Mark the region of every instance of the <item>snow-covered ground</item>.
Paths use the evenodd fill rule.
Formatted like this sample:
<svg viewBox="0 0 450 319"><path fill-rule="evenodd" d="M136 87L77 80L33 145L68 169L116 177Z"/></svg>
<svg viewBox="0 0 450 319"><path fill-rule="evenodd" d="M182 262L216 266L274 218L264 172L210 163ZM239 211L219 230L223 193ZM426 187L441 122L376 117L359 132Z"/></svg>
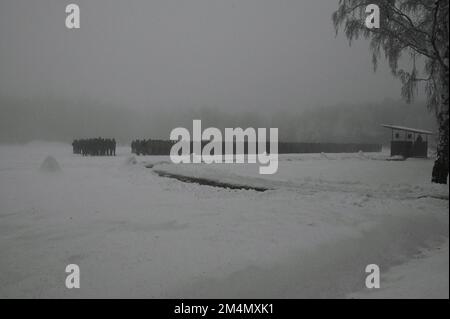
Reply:
<svg viewBox="0 0 450 319"><path fill-rule="evenodd" d="M192 298L196 297L309 298L384 298L449 297L449 236L448 187L430 184L431 160L412 159L401 162L385 161L386 154L317 154L281 156L277 174L270 176L258 175L258 165L172 165L167 157L138 157L136 162L130 157L129 148L120 148L117 157L84 157L73 155L68 144L32 143L24 146L0 146L0 297L65 298L94 297ZM265 192L234 190L182 182L176 179L158 176L157 172L179 176L198 178L236 185L268 188ZM365 266L376 263L381 268L381 289L372 292L365 288ZM81 289L65 288L65 266L72 263L80 265ZM54 170L40 168L47 156L52 156L58 162L44 167L60 167Z"/></svg>

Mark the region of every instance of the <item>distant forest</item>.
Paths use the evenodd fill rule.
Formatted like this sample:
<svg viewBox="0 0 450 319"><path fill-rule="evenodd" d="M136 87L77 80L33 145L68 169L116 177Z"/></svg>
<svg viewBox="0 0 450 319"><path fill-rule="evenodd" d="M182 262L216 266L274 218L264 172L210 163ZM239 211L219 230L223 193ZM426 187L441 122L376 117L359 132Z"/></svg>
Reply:
<svg viewBox="0 0 450 319"><path fill-rule="evenodd" d="M180 111L160 110L132 110L128 107L123 107L87 100L37 99L0 98L0 143L23 143L38 140L69 142L75 138L98 137L115 137L119 143L128 144L134 139L139 138L168 139L171 129L180 126L191 129L192 119L201 119L204 128L212 126L222 129L226 127L279 127L279 140L285 142L348 143L375 143L388 144L390 132L380 127L380 124L396 124L437 131L433 114L427 110L423 103L406 104L400 101L388 100L375 104L365 104L339 105L324 107L301 107L296 111L278 111L274 109L269 112L244 111L232 112L220 111L215 108L205 107Z"/></svg>

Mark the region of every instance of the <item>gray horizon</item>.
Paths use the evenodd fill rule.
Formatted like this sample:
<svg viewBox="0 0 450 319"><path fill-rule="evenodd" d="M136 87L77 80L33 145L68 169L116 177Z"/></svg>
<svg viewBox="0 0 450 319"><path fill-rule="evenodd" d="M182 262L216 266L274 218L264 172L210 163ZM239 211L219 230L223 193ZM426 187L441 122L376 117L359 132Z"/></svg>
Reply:
<svg viewBox="0 0 450 319"><path fill-rule="evenodd" d="M336 0L318 1L287 1L252 0L236 1L212 0L166 1L93 1L77 0L81 13L81 28L69 30L65 26L65 7L68 3L54 0L0 2L0 107L3 128L1 141L30 140L37 138L66 140L70 136L85 134L111 134L125 113L136 113L125 120L119 134L123 139L145 134L155 137L166 136L173 125L183 122L187 114L198 115L220 125L231 123L266 124L275 123L282 126L295 126L290 117L316 110L341 108L345 112L345 106L377 104L400 99L400 82L392 77L386 63L381 62L375 74L367 40L358 40L350 47L344 35L336 36L330 17L338 4ZM78 125L89 122L89 113L105 113L105 130ZM41 134L44 126L51 126L52 116L56 122L71 123L76 127L66 131L62 128ZM133 129L133 119L143 115L151 119L152 129ZM414 119L399 124L421 124L420 118L427 114L426 109ZM398 120L398 110L384 110L386 116ZM27 104L31 111L16 111ZM231 114L226 121L221 120L224 114ZM23 127L28 135L17 133ZM366 123L372 114L367 112Z"/></svg>

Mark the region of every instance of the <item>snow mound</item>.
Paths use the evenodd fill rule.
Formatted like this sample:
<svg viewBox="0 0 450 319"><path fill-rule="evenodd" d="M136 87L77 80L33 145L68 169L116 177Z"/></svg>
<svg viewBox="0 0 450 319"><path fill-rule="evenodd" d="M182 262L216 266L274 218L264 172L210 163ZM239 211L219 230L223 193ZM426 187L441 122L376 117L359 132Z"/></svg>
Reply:
<svg viewBox="0 0 450 319"><path fill-rule="evenodd" d="M129 165L135 165L137 164L137 160L135 156L131 156L127 157L124 163L124 164L128 166Z"/></svg>
<svg viewBox="0 0 450 319"><path fill-rule="evenodd" d="M50 172L48 173L60 172L61 170L61 168L59 164L56 159L52 156L47 156L40 166L40 170L43 172Z"/></svg>

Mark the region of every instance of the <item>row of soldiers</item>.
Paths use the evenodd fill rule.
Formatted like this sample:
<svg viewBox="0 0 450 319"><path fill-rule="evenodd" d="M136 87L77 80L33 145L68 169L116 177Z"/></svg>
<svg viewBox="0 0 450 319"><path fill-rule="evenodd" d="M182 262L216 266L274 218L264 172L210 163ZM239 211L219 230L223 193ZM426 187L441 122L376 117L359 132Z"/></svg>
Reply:
<svg viewBox="0 0 450 319"><path fill-rule="evenodd" d="M114 138L110 139L108 138L104 138L98 137L100 138L78 139L73 141L72 144L74 154L80 154L84 156L116 156L116 142Z"/></svg>
<svg viewBox="0 0 450 319"><path fill-rule="evenodd" d="M173 141L155 140L150 139L146 140L145 139L139 140L140 139L132 141L131 146L131 153L138 155L169 155L171 149L173 145Z"/></svg>

